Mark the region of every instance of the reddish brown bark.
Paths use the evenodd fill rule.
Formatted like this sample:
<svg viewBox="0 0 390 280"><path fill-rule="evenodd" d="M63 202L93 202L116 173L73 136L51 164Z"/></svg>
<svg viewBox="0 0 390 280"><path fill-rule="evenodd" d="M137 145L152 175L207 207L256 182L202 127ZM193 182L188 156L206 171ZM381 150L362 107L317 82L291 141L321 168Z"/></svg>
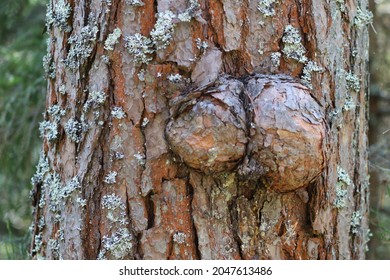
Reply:
<svg viewBox="0 0 390 280"><path fill-rule="evenodd" d="M368 238L368 187L366 146L367 112L367 27L354 24L359 9L366 12L366 1L346 1L344 10L336 1L276 1L274 16L267 16L257 9L259 1L199 0L188 21L179 16L187 11L195 1L144 0L142 6L128 5L126 1L112 0L110 5L103 1L71 1L72 11L67 21L71 28L68 33L54 24L49 29L50 38L49 51L55 62L55 78L49 79L47 108L57 104L66 111L58 120L58 138L51 140L44 136L43 152L49 166L37 180L37 204L32 255L51 259L97 259L362 259ZM264 101L247 100L241 96L238 104L229 104L222 94L207 94L207 89L224 87L220 79L227 75L247 86L249 78L263 73L272 79L282 73L297 83L288 94L306 105L298 110L301 116L295 122L310 133L297 146L292 145L285 154L286 158L295 152L302 163L301 178L286 184L287 177L299 169L278 158L278 149L273 149L274 155L288 172L264 176L262 133L279 124L269 122L262 128ZM230 109L236 105L245 111L245 117L255 114L254 129L248 121L245 126L227 126L228 140L239 143L216 154L217 164L203 165L211 159L204 151L196 150L189 156L184 144L209 147L218 137L227 138L207 123L226 118L233 123L244 116ZM202 116L205 129L209 128L211 133L194 140L179 137L173 146L169 141L173 128L165 125L178 119L176 101L184 98L196 103L185 107L182 114ZM245 169L253 167L244 158L242 145L248 157L249 144L258 158L260 175L249 176ZM120 28L122 34L111 50L105 49L105 42L115 28ZM165 41L157 32L162 18L171 14L165 30L173 37ZM204 116L205 111L197 110L197 101L214 106L215 115ZM80 185L67 196L60 192L76 177ZM274 189L263 184L269 176L278 184ZM132 46L131 41L138 32L142 42ZM69 120L77 121L81 128L71 129ZM288 107L288 99L283 101L274 110ZM106 95L104 102L97 99L100 91ZM56 122L53 116L46 114L48 122ZM223 165L225 156L233 163ZM284 117L297 118L288 111ZM139 52L140 46L144 47L144 57ZM121 118L113 111L125 113ZM313 89L302 89L304 83ZM86 52L77 53L80 47ZM290 140L290 133L283 141ZM86 110L85 104L93 104Z"/></svg>

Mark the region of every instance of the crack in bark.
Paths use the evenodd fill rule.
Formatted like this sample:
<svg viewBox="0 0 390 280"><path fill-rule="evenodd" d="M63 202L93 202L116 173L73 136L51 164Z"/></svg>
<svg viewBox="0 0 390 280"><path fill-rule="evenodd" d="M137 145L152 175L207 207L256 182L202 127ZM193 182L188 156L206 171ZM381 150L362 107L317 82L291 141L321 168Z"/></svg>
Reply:
<svg viewBox="0 0 390 280"><path fill-rule="evenodd" d="M188 177L186 180L186 184L189 191L190 198L189 209L189 214L191 221L192 229L194 238L194 242L193 246L195 247L195 251L196 257L197 259L201 259L201 253L199 247L199 242L197 230L195 224L193 212L193 206L192 206L194 195L194 187L190 184L189 179Z"/></svg>
<svg viewBox="0 0 390 280"><path fill-rule="evenodd" d="M236 244L240 258L240 259L244 259L244 257L241 245L244 244L239 236L239 230L237 204L237 197L236 197L229 203L228 204L228 210L230 214L230 217L232 225L233 231L232 229L233 237L233 238L236 243Z"/></svg>
<svg viewBox="0 0 390 280"><path fill-rule="evenodd" d="M152 191L151 191L144 197L147 214L148 222L146 230L148 230L154 227L155 225L155 217L154 210L155 212L155 207L153 199L154 192Z"/></svg>

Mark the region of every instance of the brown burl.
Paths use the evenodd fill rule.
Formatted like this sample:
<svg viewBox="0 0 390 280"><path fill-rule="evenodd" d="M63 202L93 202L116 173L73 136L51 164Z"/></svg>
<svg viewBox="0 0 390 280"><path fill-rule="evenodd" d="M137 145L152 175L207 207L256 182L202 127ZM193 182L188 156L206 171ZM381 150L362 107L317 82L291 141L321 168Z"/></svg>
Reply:
<svg viewBox="0 0 390 280"><path fill-rule="evenodd" d="M242 180L259 180L268 188L280 192L292 191L306 186L320 175L326 163L325 151L326 133L326 127L324 119L324 110L312 96L309 89L294 78L284 75L254 75L240 80L226 76L221 77L212 85L202 89L190 91L178 97L172 101L171 119L166 128L166 136L172 150L182 161L190 167L209 175L216 174L227 171L237 170Z"/></svg>

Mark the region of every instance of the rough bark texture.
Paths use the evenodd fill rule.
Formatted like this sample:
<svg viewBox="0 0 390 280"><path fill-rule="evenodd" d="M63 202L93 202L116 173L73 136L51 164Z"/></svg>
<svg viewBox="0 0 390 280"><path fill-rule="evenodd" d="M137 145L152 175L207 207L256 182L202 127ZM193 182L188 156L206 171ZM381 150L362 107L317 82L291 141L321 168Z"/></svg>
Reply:
<svg viewBox="0 0 390 280"><path fill-rule="evenodd" d="M367 14L366 1L274 1L269 7L260 1L214 0L73 1L53 0L48 23L50 39L45 60L49 77L46 120L42 125L43 151L34 181L35 221L32 246L33 257L53 259L363 259L368 238L368 210L367 141L367 79L366 64L368 56L367 19L361 23L359 13ZM276 97L281 91L269 93L273 100L252 95L262 91L254 81L257 74L265 74L271 82L280 73L291 83L283 86L284 98ZM189 123L193 139L180 136L180 129ZM234 79L237 93L225 88ZM276 118L267 120L263 110L273 113ZM271 168L263 162L277 162L278 168ZM122 37L113 36L115 28L120 28ZM298 183L293 177L300 172ZM192 149L200 145L204 150Z"/></svg>

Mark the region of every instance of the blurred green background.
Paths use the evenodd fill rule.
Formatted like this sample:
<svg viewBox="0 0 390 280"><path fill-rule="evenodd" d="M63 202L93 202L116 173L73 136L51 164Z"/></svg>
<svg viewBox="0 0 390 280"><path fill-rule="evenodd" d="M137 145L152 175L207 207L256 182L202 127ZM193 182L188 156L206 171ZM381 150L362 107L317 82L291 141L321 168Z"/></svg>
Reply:
<svg viewBox="0 0 390 280"><path fill-rule="evenodd" d="M46 36L44 31L47 0L1 0L0 17L0 259L28 259L27 251L30 238L27 228L31 225L30 179L37 163L41 141L38 136L38 124L42 119L44 108L46 89L42 61L46 48L45 44ZM390 259L390 140L390 73L390 0L370 0L370 10L375 14L373 26L370 30L370 74L371 78L370 117L370 128L369 132L370 148L371 208L371 230L373 235L366 258L373 259Z"/></svg>
<svg viewBox="0 0 390 280"><path fill-rule="evenodd" d="M40 144L38 132L38 124L42 119L42 113L44 109L46 83L42 66L42 58L46 51L45 42L46 37L44 33L46 6L46 0L1 0L0 17L0 259L28 259L27 251L29 240L28 228L31 223L31 203L29 197L29 192L31 188L30 179L34 171L34 167L38 159Z"/></svg>

